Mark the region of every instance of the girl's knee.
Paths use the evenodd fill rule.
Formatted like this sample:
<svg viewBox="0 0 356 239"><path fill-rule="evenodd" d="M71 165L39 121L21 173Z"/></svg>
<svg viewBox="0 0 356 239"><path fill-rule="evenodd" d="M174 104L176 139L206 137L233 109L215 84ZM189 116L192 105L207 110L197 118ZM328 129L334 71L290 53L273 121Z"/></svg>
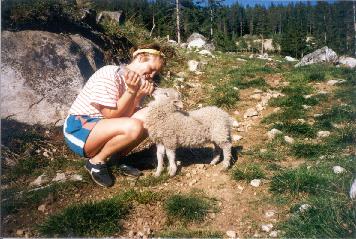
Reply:
<svg viewBox="0 0 356 239"><path fill-rule="evenodd" d="M134 140L138 138L142 135L144 131L143 122L141 120L133 119L132 119L130 123L128 128L126 130L126 134L131 138Z"/></svg>

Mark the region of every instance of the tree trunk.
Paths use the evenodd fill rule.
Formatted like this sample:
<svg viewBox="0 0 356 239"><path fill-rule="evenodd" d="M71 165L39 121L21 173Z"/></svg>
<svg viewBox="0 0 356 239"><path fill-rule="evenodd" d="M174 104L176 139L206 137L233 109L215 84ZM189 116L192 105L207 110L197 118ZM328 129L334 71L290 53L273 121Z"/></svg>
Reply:
<svg viewBox="0 0 356 239"><path fill-rule="evenodd" d="M243 33L243 24L241 19L240 24L240 37L242 37Z"/></svg>
<svg viewBox="0 0 356 239"><path fill-rule="evenodd" d="M211 22L210 31L210 36L212 40L213 37L213 11L211 6L210 9L210 24Z"/></svg>
<svg viewBox="0 0 356 239"><path fill-rule="evenodd" d="M264 53L264 46L263 48L264 42L264 38L262 33L261 36L261 55L265 54Z"/></svg>
<svg viewBox="0 0 356 239"><path fill-rule="evenodd" d="M179 0L176 0L176 24L177 40L178 44L182 43L181 42L180 27L180 17L179 4Z"/></svg>
<svg viewBox="0 0 356 239"><path fill-rule="evenodd" d="M152 23L153 24L149 35L151 37L154 29L156 25L155 24L155 18L153 14Z"/></svg>

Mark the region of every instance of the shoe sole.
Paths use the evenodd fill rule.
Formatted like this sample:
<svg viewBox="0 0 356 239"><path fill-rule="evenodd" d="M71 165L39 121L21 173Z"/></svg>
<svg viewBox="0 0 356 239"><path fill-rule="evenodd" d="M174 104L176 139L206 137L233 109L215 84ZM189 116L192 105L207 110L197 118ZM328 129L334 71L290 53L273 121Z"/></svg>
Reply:
<svg viewBox="0 0 356 239"><path fill-rule="evenodd" d="M100 186L108 188L109 187L111 186L108 186L101 184L97 181L95 179L91 173L89 169L88 171L88 167L87 169L86 166L83 167L87 170L91 177L94 182Z"/></svg>

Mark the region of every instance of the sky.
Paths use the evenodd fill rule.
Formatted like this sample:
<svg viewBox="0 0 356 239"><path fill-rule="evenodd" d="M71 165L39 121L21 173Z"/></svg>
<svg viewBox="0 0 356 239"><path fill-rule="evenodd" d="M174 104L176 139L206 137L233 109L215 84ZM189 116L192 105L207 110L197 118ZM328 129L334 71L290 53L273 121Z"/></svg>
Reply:
<svg viewBox="0 0 356 239"><path fill-rule="evenodd" d="M248 5L253 6L257 4L266 6L267 7L272 3L277 4L275 5L281 4L286 5L291 2L307 2L307 0L225 0L225 3L229 5L234 4L232 3L238 2L242 5L244 6ZM313 3L318 2L315 0L309 1ZM334 2L334 0L328 0L328 2Z"/></svg>

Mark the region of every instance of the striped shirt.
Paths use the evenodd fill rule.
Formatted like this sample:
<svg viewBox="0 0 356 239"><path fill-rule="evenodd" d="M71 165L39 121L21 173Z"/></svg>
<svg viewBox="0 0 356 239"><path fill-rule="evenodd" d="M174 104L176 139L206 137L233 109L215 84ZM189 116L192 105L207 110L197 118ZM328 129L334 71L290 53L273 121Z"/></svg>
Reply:
<svg viewBox="0 0 356 239"><path fill-rule="evenodd" d="M112 107L116 107L118 99L122 96L126 89L126 84L123 76L119 70L122 66L108 65L101 68L92 75L87 82L73 103L69 110L69 114L74 115L87 115L92 117L96 117L103 118L104 116L92 105L98 104L103 106Z"/></svg>

